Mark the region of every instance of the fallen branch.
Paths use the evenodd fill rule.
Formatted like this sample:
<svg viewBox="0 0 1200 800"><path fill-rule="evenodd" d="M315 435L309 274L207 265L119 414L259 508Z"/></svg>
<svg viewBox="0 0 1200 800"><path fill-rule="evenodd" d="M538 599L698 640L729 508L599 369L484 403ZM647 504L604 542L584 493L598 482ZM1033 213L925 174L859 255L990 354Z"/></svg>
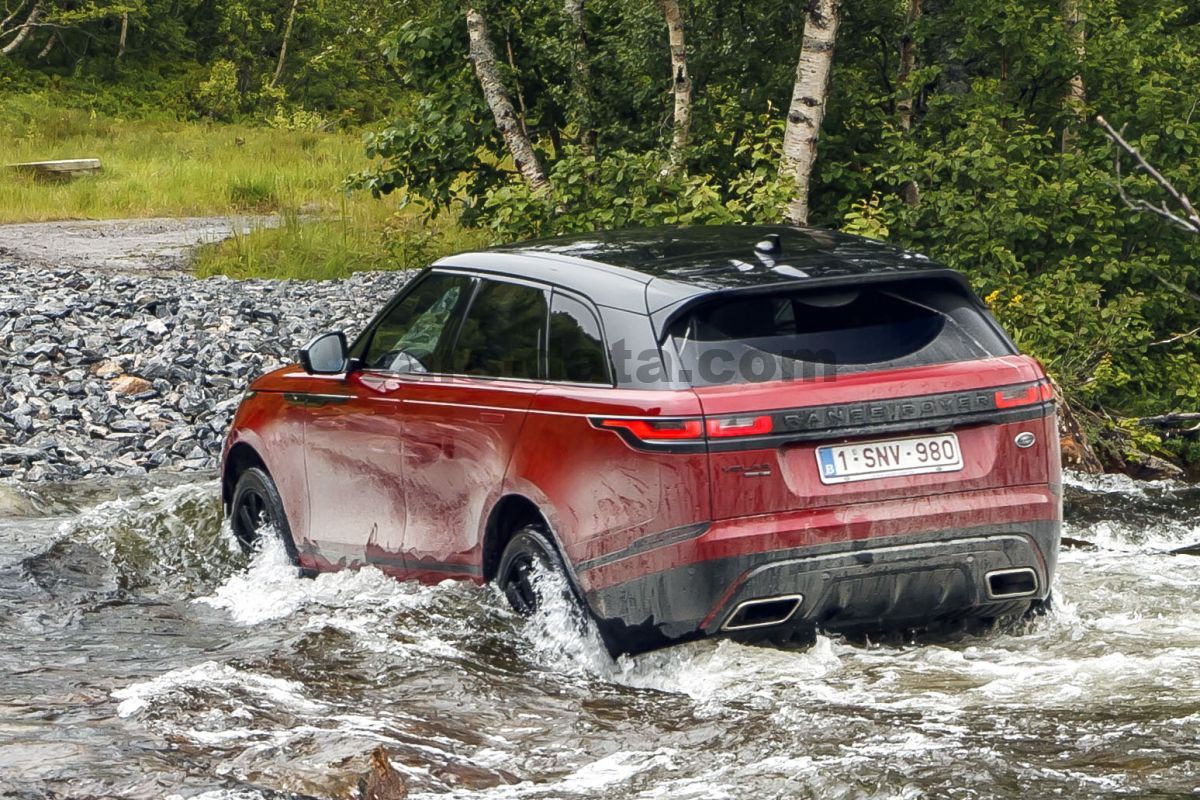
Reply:
<svg viewBox="0 0 1200 800"><path fill-rule="evenodd" d="M1104 130L1106 134L1119 148L1114 157L1114 168L1116 173L1118 194L1125 205L1135 212L1148 212L1167 220L1177 227L1194 234L1200 234L1200 214L1195 209L1186 195L1178 190L1108 123L1103 116L1098 115L1095 120ZM1123 186L1121 171L1121 150L1132 156L1137 163L1137 167L1151 177L1170 197L1182 212L1182 216L1170 210L1165 201L1157 205L1143 199L1129 197Z"/></svg>
<svg viewBox="0 0 1200 800"><path fill-rule="evenodd" d="M1146 347L1152 347L1170 344L1193 337L1200 332L1200 326L1190 331L1183 333L1161 340L1149 343Z"/></svg>

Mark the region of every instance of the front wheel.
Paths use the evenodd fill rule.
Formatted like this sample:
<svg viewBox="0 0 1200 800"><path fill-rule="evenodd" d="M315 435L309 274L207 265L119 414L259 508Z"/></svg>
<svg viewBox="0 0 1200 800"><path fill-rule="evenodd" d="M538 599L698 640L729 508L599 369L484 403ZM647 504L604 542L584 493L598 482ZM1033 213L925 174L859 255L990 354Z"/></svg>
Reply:
<svg viewBox="0 0 1200 800"><path fill-rule="evenodd" d="M234 490L230 506L230 521L233 532L244 553L249 554L258 547L265 536L275 536L281 540L292 563L298 564L299 560L280 494L271 477L263 469L252 467L247 469L240 475Z"/></svg>

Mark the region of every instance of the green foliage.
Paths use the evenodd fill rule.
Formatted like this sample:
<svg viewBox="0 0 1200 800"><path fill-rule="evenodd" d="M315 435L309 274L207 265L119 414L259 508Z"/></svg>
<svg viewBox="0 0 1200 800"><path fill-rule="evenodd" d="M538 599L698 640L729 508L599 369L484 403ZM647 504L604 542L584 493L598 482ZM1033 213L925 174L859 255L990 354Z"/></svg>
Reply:
<svg viewBox="0 0 1200 800"><path fill-rule="evenodd" d="M209 116L223 120L229 120L242 110L242 95L238 88L237 66L231 61L220 58L211 65L208 79L199 84L196 95L198 109Z"/></svg>
<svg viewBox="0 0 1200 800"><path fill-rule="evenodd" d="M339 222L289 226L240 239L212 261L240 274L336 274L364 266L416 262L463 240L445 232L464 224L469 240L502 240L619 226L777 221L790 189L778 176L784 113L791 99L805 6L782 0L688 0L683 9L693 100L690 147L679 169L666 168L672 109L666 27L658 4L637 0L586 4L585 30L592 131L577 89L575 31L559 0L483 1L503 78L553 187L535 195L520 178L481 94L470 60L462 5L456 0L409 0L380 4L300 0L280 81L273 81L291 3L265 0L55 0L56 28L39 29L0 71L0 120L10 156L44 154L38 140L112 154L123 189L95 182L59 196L41 188L0 186L0 213L36 216L138 207L137 187L159 207L183 208L182 195L204 198L196 207L296 207L296 198L334 197L331 164L343 165L362 202L391 196L376 215L342 214ZM1085 421L1200 409L1200 242L1155 217L1131 213L1118 198L1112 148L1089 118L1101 112L1183 191L1200 197L1200 8L1171 0L1076 0L1088 38L1081 49L1058 0L947 0L929 5L913 29L917 67L901 82L899 56L907 3L892 0L845 2L810 200L812 222L914 248L967 273L1023 348L1042 359ZM132 146L119 142L128 119L264 124L288 146L281 153L260 142L253 166L236 151L217 178L199 177L195 163L170 173L170 180L201 180L205 187L154 198ZM324 132L378 122L365 136L366 165L332 155ZM1119 428L1123 442L1194 456L1194 445ZM1122 182L1129 195L1160 201L1161 188L1126 162ZM896 111L902 92L914 98L913 127L901 131ZM117 60L118 16L130 17L128 52ZM222 151L187 139L185 163ZM1084 109L1066 100L1076 74L1087 89ZM413 221L434 220L435 237ZM274 164L287 178L264 175ZM60 39L39 61L52 34Z"/></svg>
<svg viewBox="0 0 1200 800"><path fill-rule="evenodd" d="M811 199L813 222L912 247L966 272L1022 347L1042 359L1074 405L1094 420L1200 407L1200 278L1194 262L1199 242L1151 217L1133 215L1117 199L1110 144L1080 111L1129 125L1132 141L1182 189L1200 195L1200 127L1194 87L1200 84L1200 11L1166 0L1078 0L1089 38L1082 51L1057 2L1009 0L986 4L955 0L930 6L914 29L918 64L902 87L897 71L905 4L887 0L846 4ZM456 213L502 240L618 226L777 220L789 191L777 177L783 109L790 97L803 18L795 4L697 0L684 9L694 96L691 148L683 170L665 171L665 143L670 131L669 69L663 20L653 4L625 0L590 8L586 31L597 115L596 150L582 150L579 111L572 99L572 32L557 2L536 0L517 14L509 4L488 7L493 43L512 65L505 75L553 187L536 195L520 180L479 96L467 63L461 12L448 2L432 2L393 32L388 52L409 89L423 97L368 140L368 154L378 161L356 181L381 196L395 190ZM1134 196L1161 197L1159 188L1127 164L1123 181ZM899 130L895 106L902 90L916 97L913 130ZM1070 80L1081 74L1089 106L1081 110L1066 101ZM1123 441L1149 447L1165 446L1154 438L1124 430Z"/></svg>

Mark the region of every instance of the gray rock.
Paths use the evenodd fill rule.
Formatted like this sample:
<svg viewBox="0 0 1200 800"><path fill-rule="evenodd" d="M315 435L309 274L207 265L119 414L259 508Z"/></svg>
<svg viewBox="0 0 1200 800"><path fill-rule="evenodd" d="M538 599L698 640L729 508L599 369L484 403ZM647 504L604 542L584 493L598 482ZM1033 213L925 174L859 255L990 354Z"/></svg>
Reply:
<svg viewBox="0 0 1200 800"><path fill-rule="evenodd" d="M206 469L215 465L227 427L246 386L255 376L292 360L297 347L322 330L342 329L353 335L409 276L401 273L359 273L346 280L326 282L203 280L181 275L117 275L85 269L50 270L0 263L0 448L0 475L26 480L62 480L94 474L120 474L147 469ZM153 387L131 397L111 394L109 379L121 373L143 376Z"/></svg>

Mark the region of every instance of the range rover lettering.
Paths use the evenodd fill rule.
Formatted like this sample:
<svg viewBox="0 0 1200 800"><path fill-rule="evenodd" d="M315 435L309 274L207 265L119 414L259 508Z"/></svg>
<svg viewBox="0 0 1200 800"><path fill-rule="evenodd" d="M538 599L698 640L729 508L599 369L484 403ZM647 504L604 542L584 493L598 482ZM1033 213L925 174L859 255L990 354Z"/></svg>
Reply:
<svg viewBox="0 0 1200 800"><path fill-rule="evenodd" d="M308 572L372 565L400 579L495 582L515 609L528 614L542 601L537 569L557 570L612 652L638 652L700 637L784 638L816 631L907 630L937 623L1018 616L1048 600L1061 525L1061 479L1053 391L1039 363L1017 351L960 274L918 255L848 235L782 226L670 228L599 233L517 244L442 259L412 279L351 344L340 332L316 337L291 365L254 380L235 417L223 454L223 499L235 533L247 548L266 530L278 531L293 561Z"/></svg>

